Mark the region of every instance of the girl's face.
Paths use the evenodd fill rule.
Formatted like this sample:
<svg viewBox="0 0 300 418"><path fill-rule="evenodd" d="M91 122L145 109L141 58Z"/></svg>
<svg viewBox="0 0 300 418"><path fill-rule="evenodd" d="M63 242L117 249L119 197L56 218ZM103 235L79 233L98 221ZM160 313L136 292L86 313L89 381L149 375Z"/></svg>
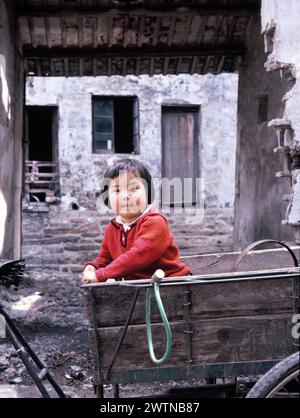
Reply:
<svg viewBox="0 0 300 418"><path fill-rule="evenodd" d="M115 213L119 214L122 218L124 222L129 222L141 214L146 208L148 199L147 196L146 184L144 180L132 172L127 172L125 171L118 176L112 179L109 184L108 195L111 206Z"/></svg>

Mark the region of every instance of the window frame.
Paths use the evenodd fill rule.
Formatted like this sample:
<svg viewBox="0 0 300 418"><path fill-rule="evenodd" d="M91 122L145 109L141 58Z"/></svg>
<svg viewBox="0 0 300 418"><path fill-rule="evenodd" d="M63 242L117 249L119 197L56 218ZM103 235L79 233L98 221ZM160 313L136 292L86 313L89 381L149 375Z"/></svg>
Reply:
<svg viewBox="0 0 300 418"><path fill-rule="evenodd" d="M139 101L138 96L128 95L121 96L119 95L111 95L107 96L99 95L91 95L92 119L92 154L116 154L129 155L133 154L136 155L140 153L140 123ZM115 102L124 99L132 99L132 132L133 130L131 141L132 139L133 151L131 152L123 153L119 153L115 151L116 146L115 133ZM96 117L94 113L94 103L101 100L106 101L112 100L112 145L111 149L97 149L96 144L96 132L95 127Z"/></svg>

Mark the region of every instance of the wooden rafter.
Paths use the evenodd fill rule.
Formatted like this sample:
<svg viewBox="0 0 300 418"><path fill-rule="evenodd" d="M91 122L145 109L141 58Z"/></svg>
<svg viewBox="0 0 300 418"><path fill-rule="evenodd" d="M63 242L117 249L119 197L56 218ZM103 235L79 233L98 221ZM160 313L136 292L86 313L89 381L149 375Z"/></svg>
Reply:
<svg viewBox="0 0 300 418"><path fill-rule="evenodd" d="M35 35L34 26L34 19L32 17L28 17L28 24L30 36L32 46L34 47L32 48L36 48L37 46Z"/></svg>
<svg viewBox="0 0 300 418"><path fill-rule="evenodd" d="M213 43L217 43L219 38L221 29L224 21L227 18L224 16L220 16L218 19L217 26L216 24L215 34L214 38Z"/></svg>
<svg viewBox="0 0 300 418"><path fill-rule="evenodd" d="M79 75L82 76L83 76L83 58L79 58Z"/></svg>
<svg viewBox="0 0 300 418"><path fill-rule="evenodd" d="M189 34L190 33L191 25L193 17L192 15L188 15L186 21L186 25L184 35L181 44L184 45L187 43Z"/></svg>
<svg viewBox="0 0 300 418"><path fill-rule="evenodd" d="M176 24L176 16L171 16L171 23L168 35L168 40L167 42L168 46L172 45L173 37Z"/></svg>
<svg viewBox="0 0 300 418"><path fill-rule="evenodd" d="M202 42L206 26L208 18L208 16L204 16L203 19L200 20L199 31L198 30L197 41L197 42L199 46Z"/></svg>
<svg viewBox="0 0 300 418"><path fill-rule="evenodd" d="M48 48L51 48L52 46L52 42L50 30L50 26L49 17L45 17L45 29L46 41Z"/></svg>
<svg viewBox="0 0 300 418"><path fill-rule="evenodd" d="M129 16L125 16L124 23L125 21L123 28L123 47L126 48L127 46L127 36L128 30Z"/></svg>
<svg viewBox="0 0 300 418"><path fill-rule="evenodd" d="M50 49L42 47L35 48L25 47L23 49L24 56L28 58L57 57L94 57L135 57L175 57L179 56L210 55L243 55L245 51L244 45L218 44L220 45L205 45L193 47L171 47L167 48L163 47L124 48L86 48L82 49L76 48L61 48L53 47Z"/></svg>
<svg viewBox="0 0 300 418"><path fill-rule="evenodd" d="M217 73L221 73L222 71L225 57L223 56L222 55L219 59L219 61L217 67L217 71L216 71Z"/></svg>
<svg viewBox="0 0 300 418"><path fill-rule="evenodd" d="M135 74L137 77L140 73L140 58L137 58L136 61L136 69Z"/></svg>
<svg viewBox="0 0 300 418"><path fill-rule="evenodd" d="M82 16L78 16L77 20L78 28L78 47L81 48L83 47L83 18Z"/></svg>
<svg viewBox="0 0 300 418"><path fill-rule="evenodd" d="M190 74L194 74L195 72L197 62L197 58L195 55L192 59L190 71Z"/></svg>
<svg viewBox="0 0 300 418"><path fill-rule="evenodd" d="M178 57L178 62L176 68L176 74L177 76L180 72L180 70L182 62L182 57Z"/></svg>
<svg viewBox="0 0 300 418"><path fill-rule="evenodd" d="M140 16L139 21L139 25L138 38L138 42L137 40L138 47L141 47L142 45L142 39L144 31L144 17L142 16Z"/></svg>
<svg viewBox="0 0 300 418"><path fill-rule="evenodd" d="M191 6L182 8L182 9L174 7L167 8L161 7L151 8L141 7L137 8L131 7L129 12L134 15L161 16L171 16L175 15L179 16L185 14L190 14L194 16L217 15L253 15L259 13L259 6L255 4L246 4L240 2L239 6L228 6L214 4L214 5ZM62 7L58 7L56 8L52 7L42 10L26 8L17 10L16 12L18 16L28 16L39 17L47 15L61 17L76 15L80 14L92 16L92 15L111 16L128 16L128 10L123 10L116 8L105 9L97 8L78 7L73 9Z"/></svg>
<svg viewBox="0 0 300 418"><path fill-rule="evenodd" d="M165 76L168 72L169 62L169 57L166 57L164 60L163 73Z"/></svg>
<svg viewBox="0 0 300 418"><path fill-rule="evenodd" d="M158 41L158 37L160 29L161 23L161 18L162 17L158 16L155 23L155 28L153 36L152 45L157 45Z"/></svg>

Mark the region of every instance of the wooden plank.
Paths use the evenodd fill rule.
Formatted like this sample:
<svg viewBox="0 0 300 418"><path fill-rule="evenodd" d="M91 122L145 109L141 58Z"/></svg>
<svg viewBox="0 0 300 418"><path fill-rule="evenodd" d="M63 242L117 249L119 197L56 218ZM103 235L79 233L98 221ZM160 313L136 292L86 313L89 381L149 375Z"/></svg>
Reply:
<svg viewBox="0 0 300 418"><path fill-rule="evenodd" d="M191 25L193 17L192 15L187 15L186 18L186 25L185 30L182 41L182 45L186 45L186 43L187 43L191 28Z"/></svg>
<svg viewBox="0 0 300 418"><path fill-rule="evenodd" d="M30 33L31 43L34 49L35 48L37 47L37 42L36 42L34 26L34 21L33 17L28 17L28 25Z"/></svg>
<svg viewBox="0 0 300 418"><path fill-rule="evenodd" d="M43 173L37 172L39 173L31 172L27 172L24 174L28 177L31 177L33 175L37 177L45 177L49 178L47 177L53 178L57 176L59 176L55 173Z"/></svg>
<svg viewBox="0 0 300 418"><path fill-rule="evenodd" d="M230 318L220 318L213 321L200 319L192 322L192 354L193 366L200 364L207 364L272 360L284 358L294 351L291 334L291 318L289 314L275 316L271 315L250 316ZM113 367L114 370L121 370L140 369L158 367L165 367L165 365L158 366L153 364L149 356L145 325L134 325L129 327ZM170 357L166 366L186 366L187 350L184 336L185 322L170 322L172 333L172 348ZM99 330L101 363L104 371L109 365L122 333L122 327L100 328ZM154 324L152 327L154 347L157 358L161 357L164 352L165 344L165 332L162 324ZM93 330L89 329L89 339L94 362L96 354Z"/></svg>
<svg viewBox="0 0 300 418"><path fill-rule="evenodd" d="M37 180L35 181L25 180L26 185L27 184L31 184L32 186L36 185L41 186L39 185L44 185L48 187L51 185L49 184L58 183L58 181L50 180Z"/></svg>
<svg viewBox="0 0 300 418"><path fill-rule="evenodd" d="M64 18L60 19L61 33L62 40L61 41L62 47L65 48L68 46L67 37L67 29L66 27L67 23L66 19L62 19Z"/></svg>
<svg viewBox="0 0 300 418"><path fill-rule="evenodd" d="M136 76L140 75L140 58L137 58L136 61L136 65L135 74Z"/></svg>
<svg viewBox="0 0 300 418"><path fill-rule="evenodd" d="M222 55L219 59L219 60L217 68L217 72L219 75L222 71L225 57L223 56Z"/></svg>
<svg viewBox="0 0 300 418"><path fill-rule="evenodd" d="M56 167L57 165L57 163L49 162L39 162L35 163L32 161L25 161L25 164L30 167L33 165L36 165L38 167Z"/></svg>
<svg viewBox="0 0 300 418"><path fill-rule="evenodd" d="M129 326L118 356L114 365L114 369L128 369L135 368L154 367L149 355L145 325ZM99 329L101 345L100 351L101 359L101 363L104 369L109 365L119 340L122 330L121 326L112 328L105 328ZM170 358L170 364L177 365L184 363L186 357L185 352L184 323L172 323L173 340L172 349L172 354ZM154 324L152 328L154 349L158 358L164 353L165 341L164 328L162 324ZM89 328L89 339L93 356L96 356L95 345L93 339L93 330Z"/></svg>
<svg viewBox="0 0 300 418"><path fill-rule="evenodd" d="M195 55L192 59L191 67L190 72L191 75L195 73L196 66L197 62L197 58Z"/></svg>
<svg viewBox="0 0 300 418"><path fill-rule="evenodd" d="M206 285L202 287L196 286L192 288L192 302L190 314L191 318L206 317L215 317L238 316L248 315L275 314L292 312L292 301L290 297L292 290L292 279L281 280L271 279L266 282L262 281L254 281L235 283L229 283Z"/></svg>
<svg viewBox="0 0 300 418"><path fill-rule="evenodd" d="M216 23L215 32L214 40L213 43L218 43L219 35L220 37L220 32L222 28L223 23L225 19L225 17L223 16L221 16Z"/></svg>
<svg viewBox="0 0 300 418"><path fill-rule="evenodd" d="M83 76L83 60L81 57L79 60L79 75L82 76Z"/></svg>
<svg viewBox="0 0 300 418"><path fill-rule="evenodd" d="M165 57L164 60L163 75L166 75L168 72L169 61L169 57Z"/></svg>
<svg viewBox="0 0 300 418"><path fill-rule="evenodd" d="M161 25L161 19L162 21L161 17L157 17L156 20L155 25L155 29L153 35L152 41L152 45L156 46L158 42L158 38Z"/></svg>
<svg viewBox="0 0 300 418"><path fill-rule="evenodd" d="M199 25L199 30L197 38L197 44L200 45L202 44L203 39L205 31L206 25L208 18L208 16L206 16L201 19Z"/></svg>
<svg viewBox="0 0 300 418"><path fill-rule="evenodd" d="M266 270L293 267L294 265L291 256L286 249L276 247L272 249L262 249L249 252L243 259L237 267L236 272L243 271L245 272L250 271ZM182 257L183 262L189 266L194 274L212 274L229 273L233 271L233 267L241 252L232 252L234 253L212 254L197 255ZM300 258L300 246L293 246L292 249L298 259Z"/></svg>
<svg viewBox="0 0 300 418"><path fill-rule="evenodd" d="M176 74L177 76L180 72L180 70L182 62L182 57L179 57L176 69Z"/></svg>
<svg viewBox="0 0 300 418"><path fill-rule="evenodd" d="M82 16L78 16L77 18L78 32L78 47L81 48L82 48L83 44L83 18Z"/></svg>
<svg viewBox="0 0 300 418"><path fill-rule="evenodd" d="M99 25L98 20L98 16L96 16L94 17L93 26L93 47L96 48L98 47L98 29Z"/></svg>
<svg viewBox="0 0 300 418"><path fill-rule="evenodd" d="M125 16L123 28L123 41L122 43L124 48L126 48L128 43L128 28L129 30L128 24L129 20L129 16Z"/></svg>
<svg viewBox="0 0 300 418"><path fill-rule="evenodd" d="M137 41L138 47L141 47L142 45L142 37L144 29L144 17L142 16L141 15L139 19L139 24L138 39Z"/></svg>
<svg viewBox="0 0 300 418"><path fill-rule="evenodd" d="M293 302L290 296L292 292L292 279L272 279L266 280L232 283L198 284L187 285L191 295L191 302L190 315L192 319L200 318L211 318L233 316L276 314L291 312L293 307ZM100 326L120 326L124 324L127 313L130 309L134 294L134 288L107 286L100 286L94 289L97 319ZM185 285L176 285L174 286L161 286L160 293L167 316L170 321L184 320ZM143 287L140 292L132 318L131 324L142 324L145 320L145 290ZM153 300L151 317L153 322L160 322L160 316ZM89 303L87 290L85 288L86 303ZM115 306L122 306L122 309L116 309ZM93 319L89 317L90 324Z"/></svg>
<svg viewBox="0 0 300 418"><path fill-rule="evenodd" d="M181 17L188 14L204 16L219 15L250 16L256 16L260 9L256 5L242 4L242 3L238 6L231 7L227 6L217 6L215 3L213 7L206 5L200 6L198 5L194 7L184 7L183 10L174 10L171 5L169 10L165 6L163 9L158 7L151 7L148 9L144 7L140 7L130 10L130 14L140 16L140 15L165 17L163 16L177 16ZM66 10L66 8L62 6L61 8L51 8L51 10L35 10L21 9L17 10L17 16L27 16L42 17L46 15L51 16L61 16L61 17L78 15L78 9L70 9ZM91 16L100 14L105 17L123 17L128 15L128 10L122 10L114 8L103 10L96 8L85 7L80 9L80 14Z"/></svg>
<svg viewBox="0 0 300 418"><path fill-rule="evenodd" d="M37 77L38 76L42 76L41 63L40 59L36 59Z"/></svg>
<svg viewBox="0 0 300 418"><path fill-rule="evenodd" d="M92 73L94 77L97 76L97 58L93 58L92 61Z"/></svg>
<svg viewBox="0 0 300 418"><path fill-rule="evenodd" d="M226 44L212 45L214 44L205 44L207 45L182 47L183 46L176 47L152 46L147 46L142 48L130 47L125 48L117 46L112 49L107 47L91 48L87 47L82 49L74 47L62 48L53 47L50 49L41 47L37 50L29 46L24 46L23 50L25 58L64 57L74 58L83 57L114 57L118 58L123 57L168 57L188 57L196 55L197 56L206 56L211 55L218 56L222 55L231 56L243 55L245 51L245 47L241 44L233 46Z"/></svg>
<svg viewBox="0 0 300 418"><path fill-rule="evenodd" d="M47 47L50 48L52 47L52 41L50 27L49 17L46 16L45 19L45 29L46 39Z"/></svg>
<svg viewBox="0 0 300 418"><path fill-rule="evenodd" d="M213 363L243 361L282 359L295 351L291 335L291 315L287 314L281 315L262 315L231 318L218 318L213 321L207 320L199 320L192 323L192 327L194 331L192 338L192 347L194 363Z"/></svg>
<svg viewBox="0 0 300 418"><path fill-rule="evenodd" d="M27 192L32 194L41 193L47 193L49 190L49 188L45 189L31 189Z"/></svg>

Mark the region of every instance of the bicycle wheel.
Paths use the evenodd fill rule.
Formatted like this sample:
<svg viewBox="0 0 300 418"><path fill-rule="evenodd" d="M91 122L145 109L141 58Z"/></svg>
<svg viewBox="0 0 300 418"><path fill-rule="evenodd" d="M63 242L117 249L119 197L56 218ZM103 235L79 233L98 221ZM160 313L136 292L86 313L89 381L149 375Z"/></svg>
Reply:
<svg viewBox="0 0 300 418"><path fill-rule="evenodd" d="M246 396L248 398L290 398L299 397L300 391L299 368L299 352L296 352L278 363L274 366L264 375L259 379Z"/></svg>

